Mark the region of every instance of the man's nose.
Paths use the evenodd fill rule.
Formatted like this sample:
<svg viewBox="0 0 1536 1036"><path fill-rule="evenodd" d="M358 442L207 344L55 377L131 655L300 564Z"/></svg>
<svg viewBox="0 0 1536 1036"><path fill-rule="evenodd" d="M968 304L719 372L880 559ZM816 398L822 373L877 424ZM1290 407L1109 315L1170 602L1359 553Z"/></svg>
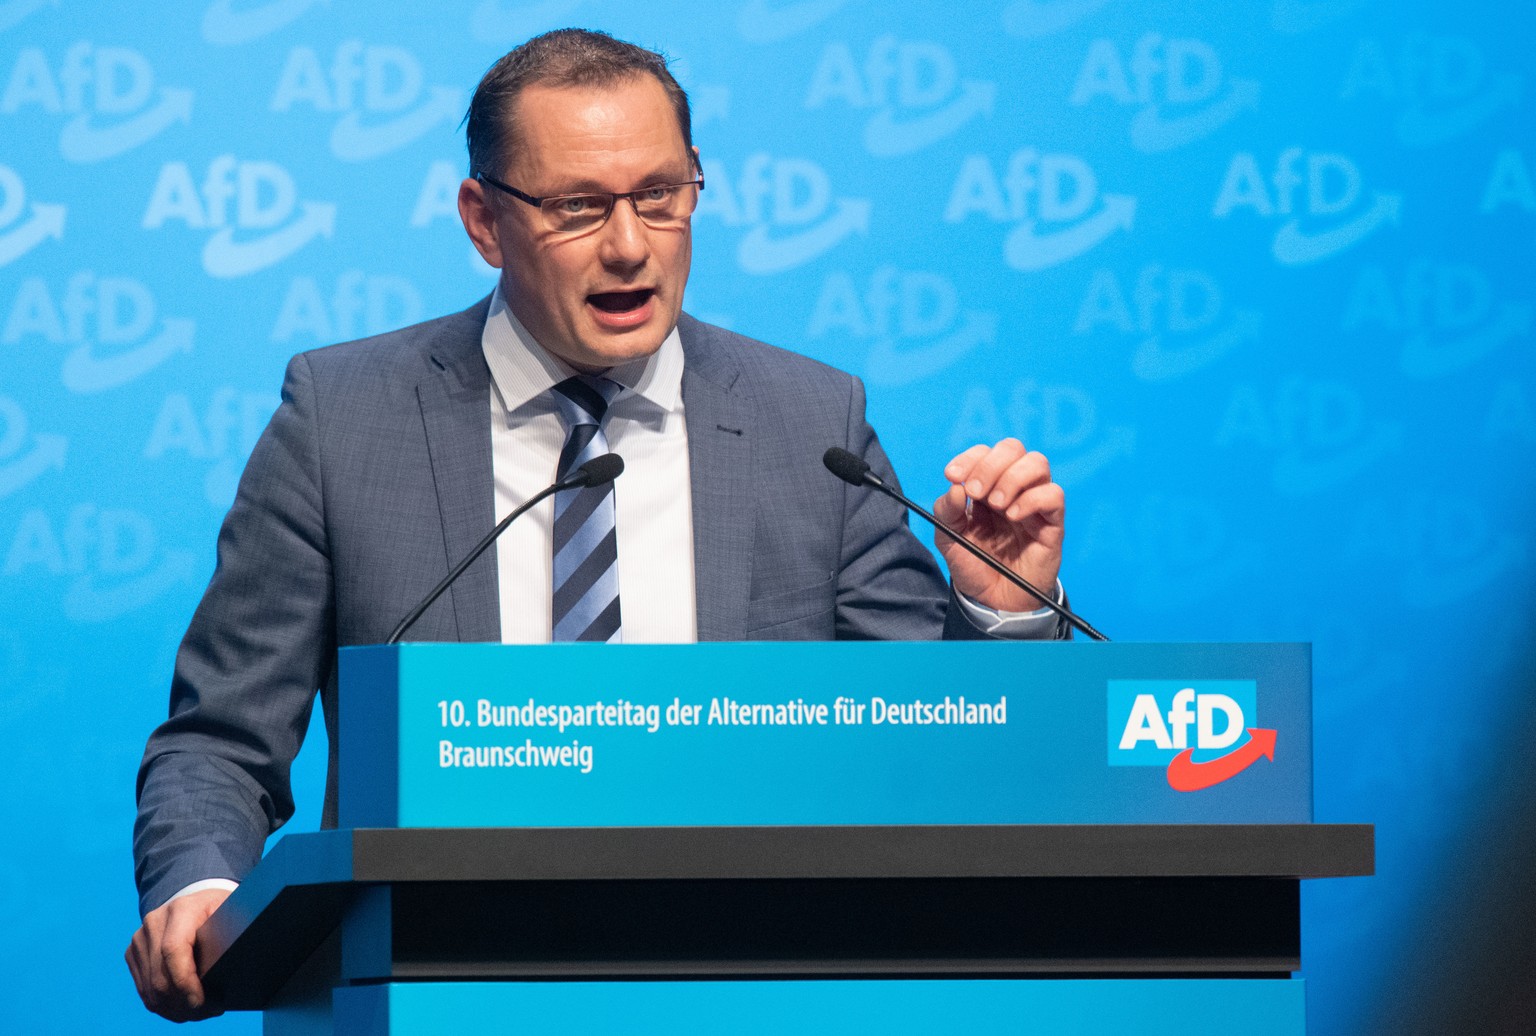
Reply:
<svg viewBox="0 0 1536 1036"><path fill-rule="evenodd" d="M633 200L628 198L616 199L608 220L601 229L600 258L607 265L624 268L636 267L644 263L649 257L649 229L639 217Z"/></svg>

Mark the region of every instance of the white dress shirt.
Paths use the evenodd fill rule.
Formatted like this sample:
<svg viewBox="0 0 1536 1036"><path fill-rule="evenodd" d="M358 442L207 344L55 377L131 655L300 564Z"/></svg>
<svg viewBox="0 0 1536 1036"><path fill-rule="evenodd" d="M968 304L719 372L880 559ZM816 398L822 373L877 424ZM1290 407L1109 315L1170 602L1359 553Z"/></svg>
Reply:
<svg viewBox="0 0 1536 1036"><path fill-rule="evenodd" d="M697 638L690 471L681 384L684 356L675 327L653 356L613 368L603 375L628 389L612 405L604 429L611 450L625 459L625 472L614 484L623 640L629 643L694 642ZM539 345L505 304L499 284L492 299L481 343L492 375L491 410L496 513L503 516L555 480L558 461L567 434L549 389L577 372ZM547 500L512 524L496 543L503 643L548 643L551 629L551 559L553 502ZM1048 635L1057 620L1048 608L1024 613L1002 612L956 595L972 621L994 636L1020 640ZM1059 581L1055 600L1063 600Z"/></svg>
<svg viewBox="0 0 1536 1036"><path fill-rule="evenodd" d="M677 643L697 640L690 474L682 388L683 350L675 327L652 356L610 369L603 376L627 388L611 406L603 426L610 450L625 459L625 470L614 486L622 634L626 643ZM492 380L490 407L496 515L503 516L553 482L567 433L551 395L550 388L577 372L540 346L506 306L499 285L492 299L481 342ZM495 544L498 571L501 639L504 643L547 643L551 636L551 560L553 499L544 501L511 525Z"/></svg>

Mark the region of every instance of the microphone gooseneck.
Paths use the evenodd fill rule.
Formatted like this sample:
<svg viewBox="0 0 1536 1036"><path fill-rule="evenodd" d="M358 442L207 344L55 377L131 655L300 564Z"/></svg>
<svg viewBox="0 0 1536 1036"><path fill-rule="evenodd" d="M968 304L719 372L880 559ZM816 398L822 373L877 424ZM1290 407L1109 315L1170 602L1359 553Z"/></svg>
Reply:
<svg viewBox="0 0 1536 1036"><path fill-rule="evenodd" d="M1091 625L1018 574L967 537L940 521L936 516L888 485L876 475L864 459L842 448L832 447L824 453L823 462L829 471L847 483L857 486L868 486L890 497L920 516L954 540L970 553L1092 639L1107 642L1107 637Z"/></svg>
<svg viewBox="0 0 1536 1036"><path fill-rule="evenodd" d="M574 470L564 479L554 483L539 492L503 518L396 627L385 643L395 645L403 635L441 595L497 538L515 519L552 494L570 489L601 486L616 479L624 471L624 462L618 454L608 453L591 459Z"/></svg>

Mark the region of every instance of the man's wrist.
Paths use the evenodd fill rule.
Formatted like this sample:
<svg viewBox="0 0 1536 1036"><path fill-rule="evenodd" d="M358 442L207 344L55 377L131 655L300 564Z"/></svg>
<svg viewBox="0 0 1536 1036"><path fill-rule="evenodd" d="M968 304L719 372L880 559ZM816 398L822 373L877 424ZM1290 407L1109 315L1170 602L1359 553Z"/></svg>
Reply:
<svg viewBox="0 0 1536 1036"><path fill-rule="evenodd" d="M992 636L1010 639L1032 639L1049 636L1053 633L1058 620L1056 612L1045 606L1029 612L1015 612L1000 610L978 602L956 589L954 596L971 622L984 632ZM1064 601L1064 588L1058 578L1054 587L1053 599L1058 605Z"/></svg>
<svg viewBox="0 0 1536 1036"><path fill-rule="evenodd" d="M202 891L213 890L234 891L238 886L238 882L225 878L209 878L194 882L179 890L166 901L168 903L180 898Z"/></svg>

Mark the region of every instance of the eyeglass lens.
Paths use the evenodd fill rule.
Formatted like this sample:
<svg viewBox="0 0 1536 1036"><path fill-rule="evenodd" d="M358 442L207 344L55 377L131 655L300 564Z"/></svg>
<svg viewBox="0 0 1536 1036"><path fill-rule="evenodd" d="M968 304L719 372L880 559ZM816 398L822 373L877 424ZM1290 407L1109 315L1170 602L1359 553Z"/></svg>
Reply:
<svg viewBox="0 0 1536 1036"><path fill-rule="evenodd" d="M540 208L551 230L568 232L590 229L606 221L618 197L628 197L641 220L652 226L664 226L677 223L691 215L697 205L698 189L696 182L676 185L660 185L625 195L600 194L564 196L545 199Z"/></svg>

